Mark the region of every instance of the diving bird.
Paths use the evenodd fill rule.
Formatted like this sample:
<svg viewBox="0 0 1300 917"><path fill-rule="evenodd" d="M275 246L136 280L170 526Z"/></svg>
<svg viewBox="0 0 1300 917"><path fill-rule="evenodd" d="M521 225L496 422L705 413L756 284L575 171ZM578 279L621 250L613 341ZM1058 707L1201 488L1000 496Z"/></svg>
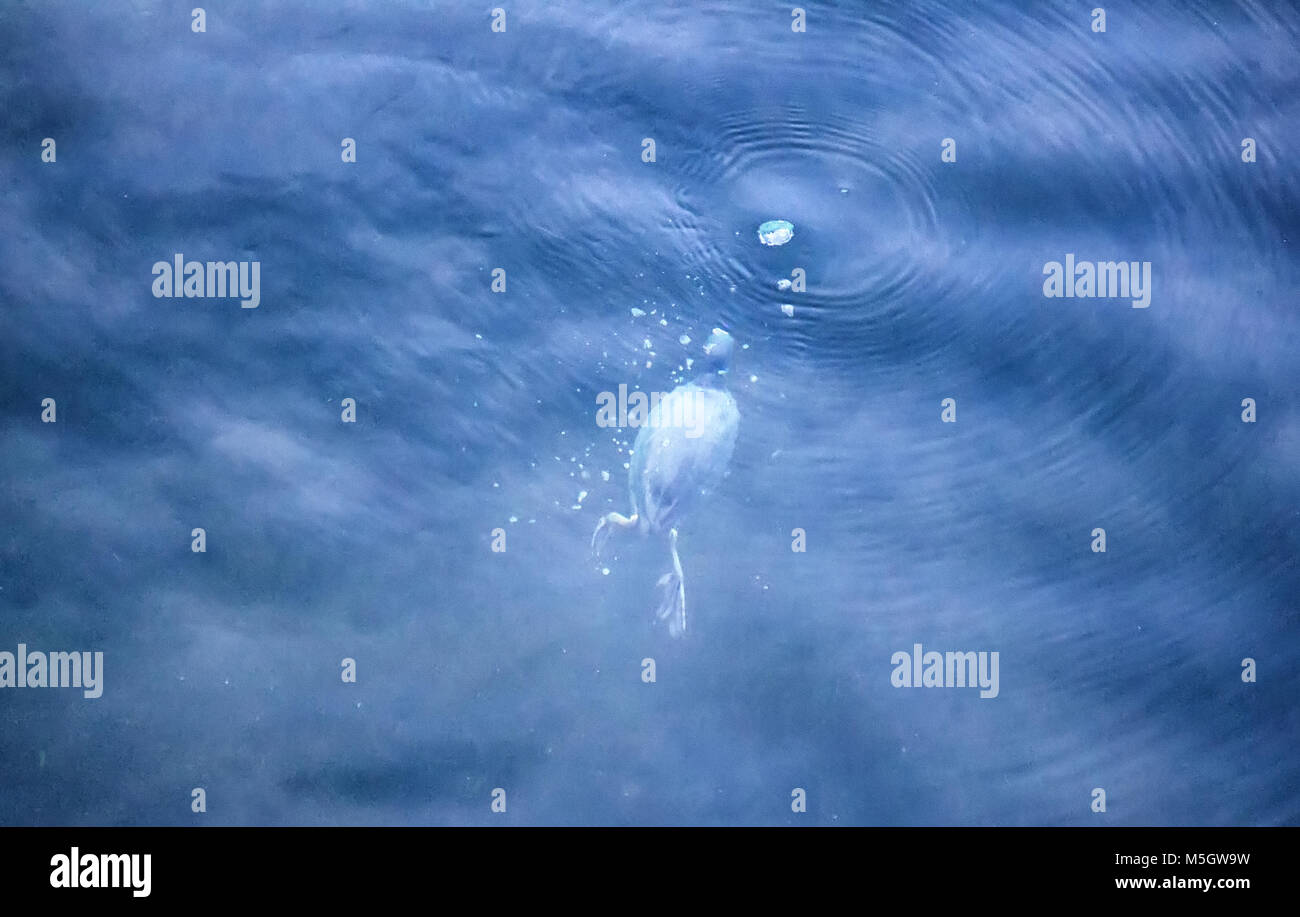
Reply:
<svg viewBox="0 0 1300 917"><path fill-rule="evenodd" d="M597 557L613 530L633 530L667 536L673 568L658 580L659 600L656 617L667 621L671 636L681 637L686 631L686 606L683 571L677 548L678 524L704 495L713 489L725 475L735 445L740 417L734 398L726 387L726 378L735 344L728 332L714 328L704 348L703 371L687 383L679 386L652 406L648 419L635 438L629 473L632 512L629 517L613 511L600 519L592 536L592 551Z"/></svg>

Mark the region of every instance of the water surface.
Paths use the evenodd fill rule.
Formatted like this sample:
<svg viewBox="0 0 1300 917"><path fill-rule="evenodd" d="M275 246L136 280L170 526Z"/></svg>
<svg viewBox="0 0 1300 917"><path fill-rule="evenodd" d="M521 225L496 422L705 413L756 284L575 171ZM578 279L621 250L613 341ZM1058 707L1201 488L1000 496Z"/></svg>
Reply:
<svg viewBox="0 0 1300 917"><path fill-rule="evenodd" d="M199 36L169 4L10 4L1 12L0 228L0 649L103 650L104 697L32 689L0 692L0 821L10 824L1284 824L1300 815L1297 696L1300 517L1296 127L1298 14L1279 3L1110 6L1104 35L1078 3L808 3L805 34L780 3L533 2L510 3L505 33L492 33L489 9L417 3L223 4ZM715 325L740 342L731 382L743 419L731 476L681 531L692 632L675 642L650 619L663 546L626 540L604 574L586 555L598 514L626 510L627 432L596 425L597 394L620 386L667 392ZM150 266L179 252L198 260L260 260L262 303L152 297ZM1045 299L1042 266L1065 258L1152 262L1151 307L1119 299ZM891 687L893 652L998 651L1000 694ZM761 246L755 228L773 218L797 227L788 245ZM39 422L43 397L57 399L58 423ZM492 788L508 790L508 812L489 812ZM790 812L792 788L808 790L808 813ZM358 660L358 684L340 682L343 658ZM39 161L43 137L57 138L57 163ZM207 553L189 551L194 526L208 530ZM189 811L195 786L207 789L207 814ZM1258 683L1241 682L1244 657L1258 660ZM1106 814L1089 810L1093 787L1107 790ZM1107 529L1106 554L1089 550L1093 528ZM340 162L343 137L357 140L357 162ZM806 292L776 289L800 267ZM357 399L357 423L339 421L345 397ZM942 399L956 399L957 423L940 422Z"/></svg>

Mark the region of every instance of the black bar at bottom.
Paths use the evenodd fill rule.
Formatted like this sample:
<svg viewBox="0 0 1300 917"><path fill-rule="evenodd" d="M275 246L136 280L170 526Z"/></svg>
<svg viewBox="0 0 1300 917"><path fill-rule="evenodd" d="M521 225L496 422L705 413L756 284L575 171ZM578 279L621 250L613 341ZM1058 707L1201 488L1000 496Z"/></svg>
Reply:
<svg viewBox="0 0 1300 917"><path fill-rule="evenodd" d="M459 889L487 895L493 903L517 894L525 900L582 900L616 890L624 903L676 900L686 887L703 883L711 894L726 893L733 903L785 890L821 895L848 888L859 901L921 895L927 903L1094 898L1140 903L1185 902L1191 895L1228 908L1256 892L1288 893L1294 876L1284 876L1297 836L1292 828L853 828L821 829L665 828L205 828L6 828L0 832L0 882L9 903L33 897L58 901L221 905L292 899L295 905L367 903L411 894L433 903Z"/></svg>

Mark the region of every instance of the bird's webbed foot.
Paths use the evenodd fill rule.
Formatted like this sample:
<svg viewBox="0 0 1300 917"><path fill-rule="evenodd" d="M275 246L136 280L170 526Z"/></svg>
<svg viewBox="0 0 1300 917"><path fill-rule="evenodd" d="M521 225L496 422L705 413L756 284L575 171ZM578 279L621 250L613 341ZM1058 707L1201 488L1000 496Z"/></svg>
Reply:
<svg viewBox="0 0 1300 917"><path fill-rule="evenodd" d="M626 517L616 512L611 512L600 518L591 538L591 549L593 560L599 563L605 546L614 530L624 530L634 529L638 523L638 515L634 513L630 517Z"/></svg>
<svg viewBox="0 0 1300 917"><path fill-rule="evenodd" d="M657 584L659 595L656 616L660 621L667 621L670 635L674 637L684 636L686 629L686 608L684 586L684 576L677 550L677 532L674 528L670 533L670 546L673 569L660 577Z"/></svg>

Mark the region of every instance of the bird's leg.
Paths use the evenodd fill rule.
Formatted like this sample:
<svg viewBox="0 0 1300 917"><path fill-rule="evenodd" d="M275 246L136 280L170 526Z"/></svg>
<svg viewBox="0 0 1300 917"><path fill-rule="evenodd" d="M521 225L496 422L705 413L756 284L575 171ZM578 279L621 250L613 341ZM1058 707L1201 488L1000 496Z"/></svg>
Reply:
<svg viewBox="0 0 1300 917"><path fill-rule="evenodd" d="M612 512L601 517L593 533L591 541L591 548L594 559L599 560L601 552L614 529L625 530L633 529L638 525L639 517L635 512L628 518L616 512Z"/></svg>
<svg viewBox="0 0 1300 917"><path fill-rule="evenodd" d="M668 620L670 636L679 637L684 635L686 628L686 613L684 583L684 576L677 550L677 531L674 527L669 533L669 542L673 566L673 570L662 575L657 585L660 589L660 604L656 614L661 620Z"/></svg>
<svg viewBox="0 0 1300 917"><path fill-rule="evenodd" d="M684 585L684 576L677 550L677 531L674 527L670 532L670 539L672 558L677 581L677 618L675 622L670 622L670 633L674 636L682 636L686 629L686 605Z"/></svg>

